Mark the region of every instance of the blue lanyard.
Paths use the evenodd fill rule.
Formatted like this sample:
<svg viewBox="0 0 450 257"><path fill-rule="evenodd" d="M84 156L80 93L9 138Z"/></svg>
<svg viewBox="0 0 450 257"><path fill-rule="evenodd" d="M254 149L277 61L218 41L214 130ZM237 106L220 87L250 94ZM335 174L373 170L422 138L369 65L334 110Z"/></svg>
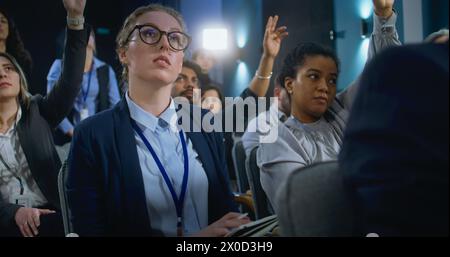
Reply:
<svg viewBox="0 0 450 257"><path fill-rule="evenodd" d="M93 66L94 63L92 63L91 69L89 73L88 82L88 86L86 92L83 90L83 86L81 89L82 91L83 101L83 106L87 105L86 104L86 101L90 90L91 80L92 75L94 67Z"/></svg>
<svg viewBox="0 0 450 257"><path fill-rule="evenodd" d="M183 219L183 214L184 200L187 187L189 169L189 165L187 148L183 132L181 129L179 132L180 140L181 140L184 158L184 172L180 197L178 198L176 193L170 180L163 166L156 153L147 139L141 130L133 119L131 119L131 125L141 138L151 154L157 165L171 194L176 208L177 218L177 235L182 237L183 233L183 229L182 225Z"/></svg>

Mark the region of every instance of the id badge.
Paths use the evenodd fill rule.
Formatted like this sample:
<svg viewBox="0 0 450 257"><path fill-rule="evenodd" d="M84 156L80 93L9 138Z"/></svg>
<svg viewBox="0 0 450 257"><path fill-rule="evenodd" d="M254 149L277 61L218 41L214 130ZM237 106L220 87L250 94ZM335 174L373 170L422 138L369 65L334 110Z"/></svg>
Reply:
<svg viewBox="0 0 450 257"><path fill-rule="evenodd" d="M85 107L81 109L80 114L80 121L84 120L84 119L88 118L88 109Z"/></svg>
<svg viewBox="0 0 450 257"><path fill-rule="evenodd" d="M24 195L16 194L14 195L13 196L13 203L16 204L21 205L25 207L29 208L33 207L31 205L31 200L29 196L28 195Z"/></svg>

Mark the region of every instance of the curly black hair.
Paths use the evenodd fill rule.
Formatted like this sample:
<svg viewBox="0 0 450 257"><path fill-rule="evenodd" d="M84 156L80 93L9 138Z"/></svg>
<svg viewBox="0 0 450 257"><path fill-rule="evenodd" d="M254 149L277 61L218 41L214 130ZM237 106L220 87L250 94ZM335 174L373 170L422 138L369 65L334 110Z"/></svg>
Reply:
<svg viewBox="0 0 450 257"><path fill-rule="evenodd" d="M11 16L4 9L0 9L0 13L4 15L8 21L9 29L8 36L6 42L6 52L14 57L17 61L23 70L28 78L31 76L32 66L32 59L30 54L25 48L22 40L16 25Z"/></svg>
<svg viewBox="0 0 450 257"><path fill-rule="evenodd" d="M297 73L298 69L303 66L305 61L307 57L320 56L331 58L335 62L339 73L340 62L335 52L331 49L316 43L308 42L304 43L299 43L285 58L280 73L277 78L279 83L281 87L285 88L285 78L288 77L295 78Z"/></svg>

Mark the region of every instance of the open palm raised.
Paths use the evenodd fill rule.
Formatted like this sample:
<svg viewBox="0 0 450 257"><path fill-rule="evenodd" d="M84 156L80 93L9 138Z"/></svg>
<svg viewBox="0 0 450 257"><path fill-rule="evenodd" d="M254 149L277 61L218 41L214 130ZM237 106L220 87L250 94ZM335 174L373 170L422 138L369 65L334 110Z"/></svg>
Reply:
<svg viewBox="0 0 450 257"><path fill-rule="evenodd" d="M263 45L265 54L273 58L274 58L278 55L280 48L282 40L288 35L287 28L288 27L283 26L277 28L278 16L273 17L271 16L268 20L266 26Z"/></svg>

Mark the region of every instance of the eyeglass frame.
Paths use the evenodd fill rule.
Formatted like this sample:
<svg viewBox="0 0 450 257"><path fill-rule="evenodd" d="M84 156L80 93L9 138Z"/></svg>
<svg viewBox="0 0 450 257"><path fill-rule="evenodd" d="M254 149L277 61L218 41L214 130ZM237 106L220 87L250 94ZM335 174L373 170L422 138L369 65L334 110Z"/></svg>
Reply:
<svg viewBox="0 0 450 257"><path fill-rule="evenodd" d="M138 29L138 33L141 40L143 42L148 45L154 45L158 44L161 40L163 35L166 35L170 47L175 51L185 51L189 46L191 42L191 37L187 34L183 32L179 31L173 31L169 32L160 30L159 28L153 25L149 24L142 24L138 25L135 25L133 29L130 32L127 38L128 43L130 41L130 37L135 30ZM140 29L144 27L151 27L157 30L160 34L160 36L158 40L151 44L147 43L142 37ZM187 37L188 41L188 43L184 49L175 49L172 45L169 39L169 35L173 33L180 33Z"/></svg>

